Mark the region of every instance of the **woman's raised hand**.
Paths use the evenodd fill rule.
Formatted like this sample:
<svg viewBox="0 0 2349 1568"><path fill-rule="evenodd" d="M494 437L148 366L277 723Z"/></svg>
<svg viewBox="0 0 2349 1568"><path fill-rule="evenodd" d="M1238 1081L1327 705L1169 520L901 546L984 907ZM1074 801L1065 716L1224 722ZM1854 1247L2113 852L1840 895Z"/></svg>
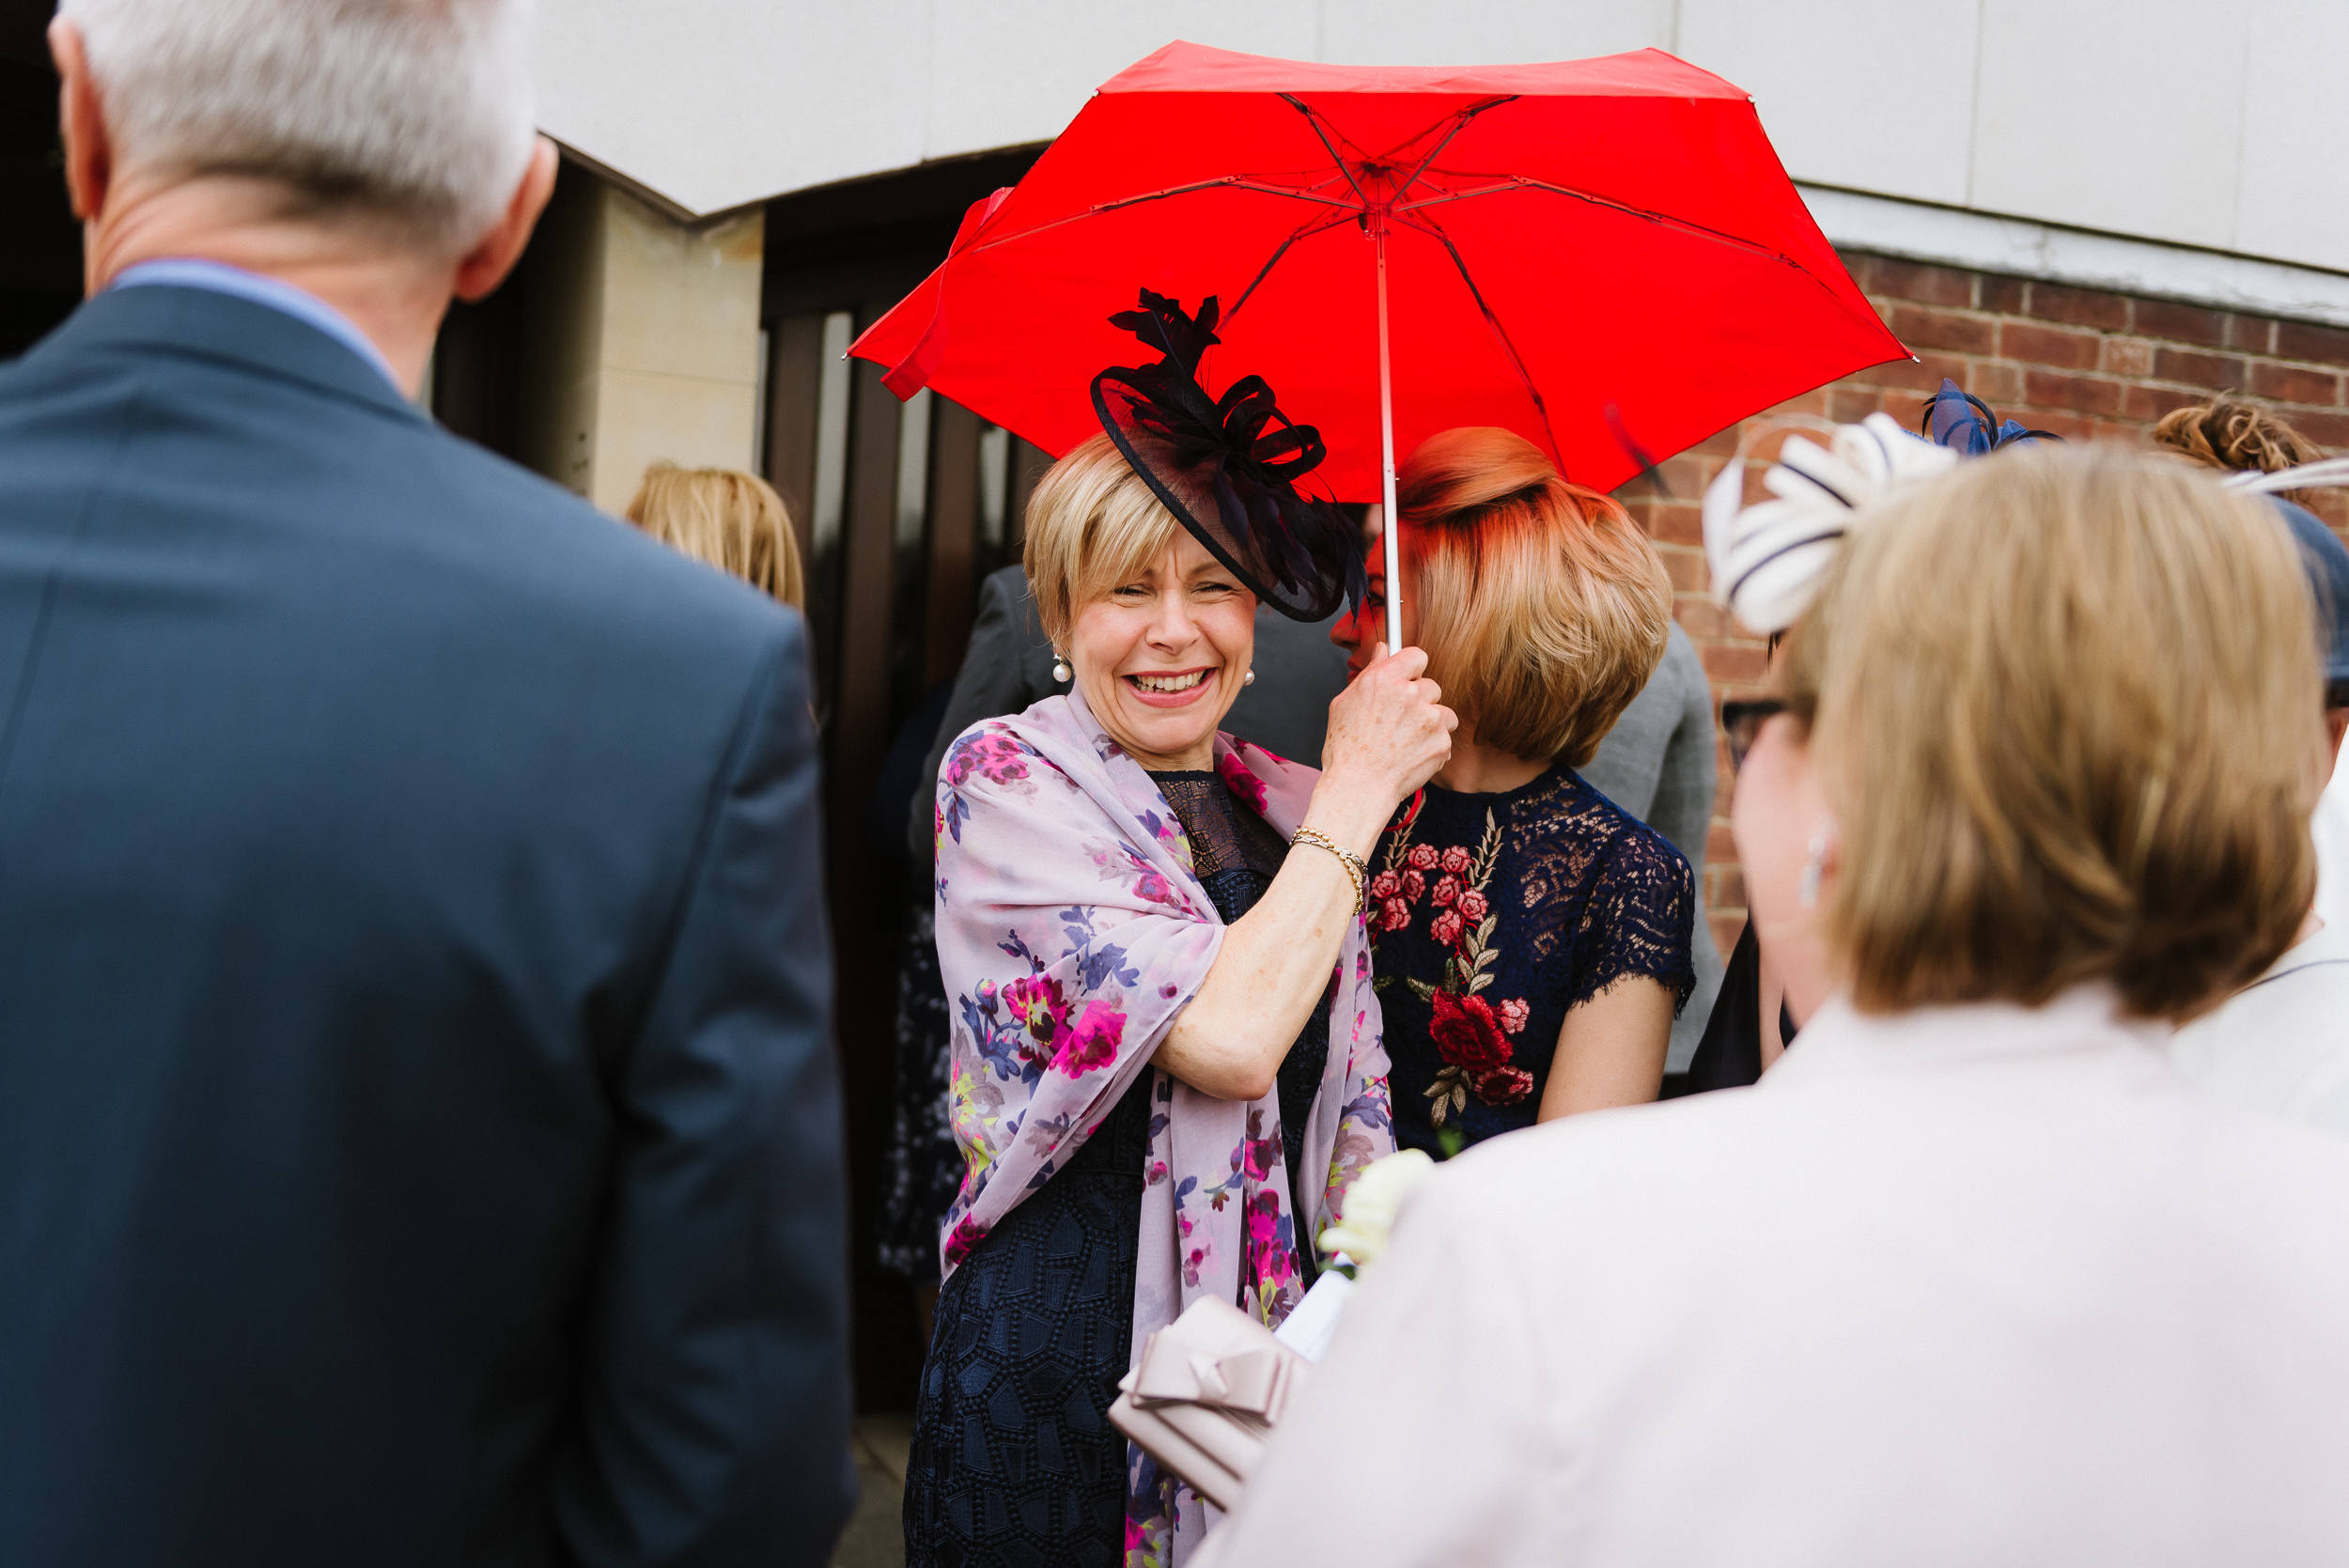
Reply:
<svg viewBox="0 0 2349 1568"><path fill-rule="evenodd" d="M1312 825L1366 856L1396 805L1419 788L1450 759L1457 716L1441 703L1438 683L1424 677L1428 655L1414 646L1389 655L1381 643L1359 676L1332 702L1323 757L1323 772L1307 816Z"/></svg>

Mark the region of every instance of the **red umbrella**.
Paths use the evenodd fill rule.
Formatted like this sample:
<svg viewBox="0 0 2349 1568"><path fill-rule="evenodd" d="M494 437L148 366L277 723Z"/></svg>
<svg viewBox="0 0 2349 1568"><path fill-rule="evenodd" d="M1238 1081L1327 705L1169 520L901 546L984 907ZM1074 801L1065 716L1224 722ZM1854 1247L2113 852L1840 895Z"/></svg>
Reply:
<svg viewBox="0 0 2349 1568"><path fill-rule="evenodd" d="M1107 322L1145 287L1194 306L1208 294L1222 300L1221 342L1200 376L1214 390L1214 359L1267 378L1288 413L1318 427L1330 454L1318 473L1337 499L1392 502L1394 452L1455 425L1505 426L1548 449L1569 479L1608 490L1641 469L1630 443L1672 454L1766 406L1906 351L1879 320L1810 217L1741 89L1657 50L1566 63L1458 69L1340 67L1252 56L1174 42L1105 84L1020 183L972 206L943 263L850 349L889 367L883 381L902 398L927 385L1057 456L1098 428L1087 388L1097 370L1134 359L1134 339ZM1389 528L1387 574L1398 578Z"/></svg>

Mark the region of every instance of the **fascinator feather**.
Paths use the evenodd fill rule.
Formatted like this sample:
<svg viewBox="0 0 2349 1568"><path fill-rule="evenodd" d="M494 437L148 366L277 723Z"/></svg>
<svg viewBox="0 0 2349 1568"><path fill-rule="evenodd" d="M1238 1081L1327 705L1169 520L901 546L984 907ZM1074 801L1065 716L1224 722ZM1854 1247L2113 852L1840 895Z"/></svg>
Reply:
<svg viewBox="0 0 2349 1568"><path fill-rule="evenodd" d="M1176 301L1143 288L1138 308L1108 318L1161 357L1152 365L1104 368L1092 381L1092 397L1099 422L1127 461L1182 525L1266 604L1295 620L1324 620L1345 600L1359 604L1366 583L1356 532L1333 505L1300 493L1297 485L1327 457L1316 427L1294 423L1279 410L1273 392L1261 376L1246 375L1211 398L1197 377L1201 360L1218 339L1219 300L1210 295L1190 317Z"/></svg>
<svg viewBox="0 0 2349 1568"><path fill-rule="evenodd" d="M1958 462L1958 451L1912 436L1889 415L1878 411L1860 424L1828 427L1826 448L1799 435L1790 436L1763 480L1772 498L1750 506L1742 505L1744 463L1734 458L1705 489L1703 505L1703 534L1715 597L1745 625L1756 632L1774 633L1790 628L1809 607L1858 509L1907 486L1947 472Z"/></svg>

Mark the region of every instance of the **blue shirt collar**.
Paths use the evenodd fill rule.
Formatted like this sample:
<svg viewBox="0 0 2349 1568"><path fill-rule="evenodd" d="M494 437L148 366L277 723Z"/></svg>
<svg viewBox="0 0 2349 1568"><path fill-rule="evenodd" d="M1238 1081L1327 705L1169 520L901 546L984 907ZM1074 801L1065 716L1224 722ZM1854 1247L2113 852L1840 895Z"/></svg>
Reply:
<svg viewBox="0 0 2349 1568"><path fill-rule="evenodd" d="M165 286L209 289L273 308L326 334L372 365L405 396L394 370L379 348L346 317L316 296L275 278L217 261L193 257L159 259L138 263L119 272L108 288Z"/></svg>

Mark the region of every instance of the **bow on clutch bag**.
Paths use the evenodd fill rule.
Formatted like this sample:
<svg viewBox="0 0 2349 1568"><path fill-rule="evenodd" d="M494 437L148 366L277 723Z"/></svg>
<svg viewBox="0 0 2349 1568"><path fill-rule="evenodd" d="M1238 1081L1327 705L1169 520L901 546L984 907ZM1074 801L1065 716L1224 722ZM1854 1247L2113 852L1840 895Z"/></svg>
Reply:
<svg viewBox="0 0 2349 1568"><path fill-rule="evenodd" d="M1227 1511L1235 1505L1245 1481L1284 1409L1304 1385L1312 1365L1253 1318L1221 1300L1202 1299L1184 1312L1173 1324L1148 1336L1135 1366L1122 1381L1109 1416L1119 1430L1212 1504Z"/></svg>

